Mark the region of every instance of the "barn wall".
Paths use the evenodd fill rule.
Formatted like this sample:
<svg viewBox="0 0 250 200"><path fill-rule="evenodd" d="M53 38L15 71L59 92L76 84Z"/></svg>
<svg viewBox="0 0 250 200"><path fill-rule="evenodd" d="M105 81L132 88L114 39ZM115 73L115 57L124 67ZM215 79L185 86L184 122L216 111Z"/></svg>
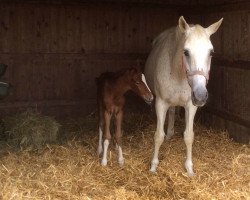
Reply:
<svg viewBox="0 0 250 200"><path fill-rule="evenodd" d="M134 4L121 4L73 3L74 4L60 3L53 4L47 3L16 3L0 3L0 62L7 64L9 67L4 78L7 82L11 83L13 87L10 95L0 103L1 116L11 114L30 107L35 107L39 110L47 114L58 116L63 116L84 115L95 110L95 92L96 90L94 80L101 72L108 70L116 70L125 67L136 65L138 60L145 60L146 56L151 46L152 39L161 31L175 24L178 16L176 10L160 6L146 6Z"/></svg>
<svg viewBox="0 0 250 200"><path fill-rule="evenodd" d="M229 130L232 137L239 141L249 142L250 85L249 73L250 65L250 2L233 0L213 1L194 0L188 1L147 0L143 1L131 0L117 1L113 0L93 1L71 0L33 1L0 1L0 62L7 64L9 67L4 79L13 85L11 93L8 97L0 102L0 112L2 116L18 112L29 107L34 107L46 114L62 117L87 114L95 110L95 89L94 78L104 71L109 70L114 70L138 64L138 60L144 62L151 47L151 40L165 29L176 24L179 16L184 15L188 22L201 24L207 26L224 16L224 21L221 28L212 38L216 53L212 62L211 79L209 83L210 101L206 107L202 109L204 122L210 126Z"/></svg>
<svg viewBox="0 0 250 200"><path fill-rule="evenodd" d="M222 26L217 33L213 36L211 38L213 42L216 54L212 62L212 66L208 88L210 95L209 103L204 110L204 122L210 126L228 130L231 136L237 141L246 143L250 142L250 79L250 2L244 1L246 2L236 2L233 4L225 4L221 6L210 6L209 9L205 9L201 17L201 21L203 25L207 26L224 16L224 20Z"/></svg>

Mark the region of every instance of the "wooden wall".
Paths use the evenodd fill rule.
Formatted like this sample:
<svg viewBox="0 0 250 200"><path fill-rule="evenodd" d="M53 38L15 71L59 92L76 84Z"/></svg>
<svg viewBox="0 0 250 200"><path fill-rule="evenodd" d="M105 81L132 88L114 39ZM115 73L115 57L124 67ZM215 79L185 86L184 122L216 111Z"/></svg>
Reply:
<svg viewBox="0 0 250 200"><path fill-rule="evenodd" d="M228 130L230 135L237 141L246 143L250 143L250 2L237 2L233 4L225 4L217 7L211 6L207 9L204 10L201 16L201 23L206 26L207 26L224 16L224 20L222 26L216 34L211 37L215 48L216 56L213 58L210 79L208 87L210 95L209 102L204 110L204 122L210 126Z"/></svg>
<svg viewBox="0 0 250 200"><path fill-rule="evenodd" d="M210 100L207 106L203 109L203 120L210 126L229 130L232 137L241 142L249 143L250 139L250 99L249 95L250 83L250 2L239 0L208 1L196 0L187 1L159 0L136 0L118 1L114 0L92 1L68 0L22 1L12 0L14 1L0 1L0 62L7 64L9 67L4 79L13 85L11 93L8 97L0 102L0 112L2 116L15 113L30 107L36 107L43 113L59 117L71 117L88 114L95 110L95 89L94 79L102 72L108 70L115 70L125 67L136 65L138 60L144 62L151 47L151 40L165 29L171 26L176 26L179 15L184 15L188 22L201 24L207 26L224 16L224 21L222 26L212 38L216 53L212 63L211 78L209 85Z"/></svg>
<svg viewBox="0 0 250 200"><path fill-rule="evenodd" d="M151 41L157 34L166 28L176 24L178 16L175 10L170 10L165 7L133 4L63 3L21 3L17 1L14 3L0 3L0 62L7 64L9 67L4 78L7 82L11 83L13 87L10 95L5 99L0 101L0 112L2 116L18 112L29 107L35 107L44 113L61 117L87 114L95 110L95 96L96 91L94 79L102 72L107 70L111 71L125 67L129 67L137 64L137 60L145 60L146 55L151 47Z"/></svg>

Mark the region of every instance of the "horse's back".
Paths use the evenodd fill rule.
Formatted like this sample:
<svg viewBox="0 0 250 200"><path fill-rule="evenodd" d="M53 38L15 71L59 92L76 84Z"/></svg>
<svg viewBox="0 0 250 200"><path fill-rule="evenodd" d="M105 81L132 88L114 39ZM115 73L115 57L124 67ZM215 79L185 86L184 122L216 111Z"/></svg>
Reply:
<svg viewBox="0 0 250 200"><path fill-rule="evenodd" d="M152 44L152 49L146 62L145 70L145 74L147 81L148 84L150 88L153 92L155 94L159 93L159 87L161 87L161 82L165 82L165 80L169 78L168 75L170 73L172 56L174 46L175 42L175 27L174 27L164 31L155 38Z"/></svg>

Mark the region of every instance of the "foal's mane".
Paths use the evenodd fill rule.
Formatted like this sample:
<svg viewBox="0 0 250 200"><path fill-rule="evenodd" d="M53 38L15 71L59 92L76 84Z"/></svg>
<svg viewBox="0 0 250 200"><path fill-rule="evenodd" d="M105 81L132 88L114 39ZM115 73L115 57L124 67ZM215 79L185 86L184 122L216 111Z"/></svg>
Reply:
<svg viewBox="0 0 250 200"><path fill-rule="evenodd" d="M134 70L137 72L139 71L138 69L134 67L129 67L131 68L124 68L116 72L105 72L100 75L100 76L95 79L97 85L101 84L105 81L112 81L116 80L121 77L125 75L127 71Z"/></svg>

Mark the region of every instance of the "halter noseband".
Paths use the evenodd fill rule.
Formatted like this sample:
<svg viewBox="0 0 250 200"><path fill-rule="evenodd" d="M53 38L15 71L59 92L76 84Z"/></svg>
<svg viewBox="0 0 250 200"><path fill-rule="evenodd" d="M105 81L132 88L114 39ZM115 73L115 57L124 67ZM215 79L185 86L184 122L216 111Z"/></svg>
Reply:
<svg viewBox="0 0 250 200"><path fill-rule="evenodd" d="M184 62L184 58L182 55L182 67L184 70L187 76L188 83L189 81L189 77L196 75L200 75L204 76L206 80L206 84L208 83L209 77L209 72L211 71L208 71L208 73L206 73L202 71L199 70L189 71L186 66Z"/></svg>

